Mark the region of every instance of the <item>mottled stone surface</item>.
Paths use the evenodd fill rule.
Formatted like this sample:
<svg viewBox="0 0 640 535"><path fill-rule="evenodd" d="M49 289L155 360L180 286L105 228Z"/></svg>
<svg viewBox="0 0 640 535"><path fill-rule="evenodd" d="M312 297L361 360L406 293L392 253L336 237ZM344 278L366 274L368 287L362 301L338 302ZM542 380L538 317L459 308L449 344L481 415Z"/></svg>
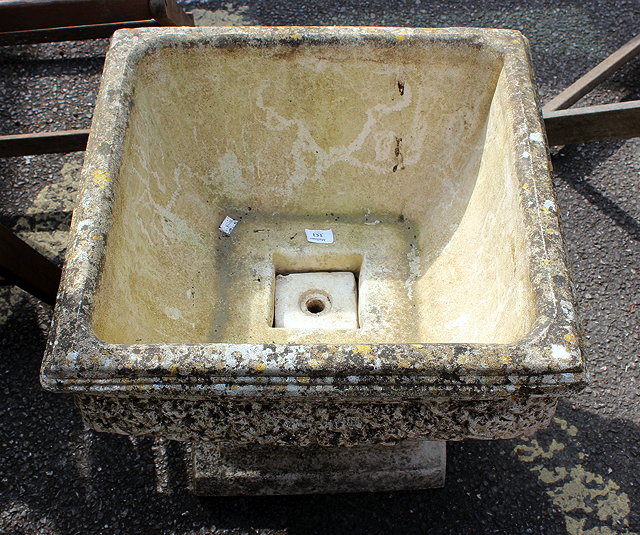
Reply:
<svg viewBox="0 0 640 535"><path fill-rule="evenodd" d="M132 29L116 33L108 56L83 170L84 186L72 224L72 237L41 376L46 389L77 394L84 419L95 429L189 440L210 439L226 443L359 445L414 440L514 437L548 424L558 397L585 384L585 369L542 129L531 80L526 42L519 32L467 29L350 28ZM299 334L272 328L274 273L286 271L354 271L359 277L360 328ZM333 228L335 244L308 244L304 228ZM241 221L229 236L217 230L225 215Z"/></svg>
<svg viewBox="0 0 640 535"><path fill-rule="evenodd" d="M293 403L287 399L238 402L217 400L169 399L104 396L77 396L76 400L86 424L97 430L133 435L155 435L177 440L197 441L205 439L230 444L291 446L344 446L380 444L395 444L404 440L425 440L498 439L530 434L549 423L555 411L557 398L529 397L474 401L467 400L433 399L401 403L379 402L344 403L336 402L312 403Z"/></svg>
<svg viewBox="0 0 640 535"><path fill-rule="evenodd" d="M204 496L223 495L261 495L340 492L385 491L399 489L423 489L445 486L446 442L406 441L393 446L359 446L344 448L253 446L222 446L210 443L193 443L190 471L193 492Z"/></svg>

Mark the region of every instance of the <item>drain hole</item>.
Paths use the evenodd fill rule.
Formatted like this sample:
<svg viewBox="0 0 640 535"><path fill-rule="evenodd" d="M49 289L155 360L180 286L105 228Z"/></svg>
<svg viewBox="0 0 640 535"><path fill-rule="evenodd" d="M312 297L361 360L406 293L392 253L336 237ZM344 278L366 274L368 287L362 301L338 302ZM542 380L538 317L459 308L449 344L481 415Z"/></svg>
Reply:
<svg viewBox="0 0 640 535"><path fill-rule="evenodd" d="M325 303L321 299L313 297L307 300L305 306L307 311L313 314L318 314L322 312L325 308Z"/></svg>
<svg viewBox="0 0 640 535"><path fill-rule="evenodd" d="M317 289L313 289L302 294L299 299L298 305L303 313L310 316L321 316L328 313L332 307L331 297L327 293L322 290Z"/></svg>

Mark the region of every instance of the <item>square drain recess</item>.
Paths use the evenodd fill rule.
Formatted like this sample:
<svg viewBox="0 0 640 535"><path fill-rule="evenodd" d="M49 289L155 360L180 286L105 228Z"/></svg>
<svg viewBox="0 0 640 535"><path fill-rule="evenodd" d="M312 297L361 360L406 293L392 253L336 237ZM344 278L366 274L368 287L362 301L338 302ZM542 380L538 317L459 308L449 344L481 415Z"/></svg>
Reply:
<svg viewBox="0 0 640 535"><path fill-rule="evenodd" d="M280 274L276 275L274 327L279 328L304 329L358 329L358 304L356 279L353 272L309 272L305 273Z"/></svg>

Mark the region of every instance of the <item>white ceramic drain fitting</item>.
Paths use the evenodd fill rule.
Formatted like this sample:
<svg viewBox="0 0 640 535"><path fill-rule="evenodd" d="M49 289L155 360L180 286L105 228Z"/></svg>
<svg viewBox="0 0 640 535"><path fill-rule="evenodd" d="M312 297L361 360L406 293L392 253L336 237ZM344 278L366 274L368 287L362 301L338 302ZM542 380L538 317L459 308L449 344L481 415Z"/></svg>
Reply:
<svg viewBox="0 0 640 535"><path fill-rule="evenodd" d="M284 275L277 275L275 291L275 318L274 327L279 328L308 329L354 329L358 327L357 297L356 281L354 274L350 272L309 272Z"/></svg>

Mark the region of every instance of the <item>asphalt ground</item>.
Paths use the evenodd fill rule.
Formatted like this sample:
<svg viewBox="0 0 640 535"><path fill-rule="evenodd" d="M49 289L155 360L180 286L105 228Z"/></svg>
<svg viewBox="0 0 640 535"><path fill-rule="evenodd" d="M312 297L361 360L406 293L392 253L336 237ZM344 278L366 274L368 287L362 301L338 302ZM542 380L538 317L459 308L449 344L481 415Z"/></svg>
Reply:
<svg viewBox="0 0 640 535"><path fill-rule="evenodd" d="M199 498L189 494L184 475L185 447L178 443L97 433L84 429L71 397L43 392L37 379L52 310L16 288L0 289L0 533L28 534L159 533L168 534L243 533L384 533L627 534L640 532L640 369L639 365L640 317L640 139L565 146L552 149L555 182L567 246L572 266L593 383L581 393L560 402L554 424L530 438L494 442L468 441L448 444L447 484L444 489L410 492L282 497ZM184 2L202 24L445 26L481 26L519 29L529 38L540 98L543 103L638 33L640 14L639 1L442 2L398 1L338 2L296 2L258 0L244 3ZM0 47L0 134L88 127L100 77L107 41ZM61 260L83 153L0 159L0 220L56 260ZM640 61L638 57L577 105L640 99Z"/></svg>

